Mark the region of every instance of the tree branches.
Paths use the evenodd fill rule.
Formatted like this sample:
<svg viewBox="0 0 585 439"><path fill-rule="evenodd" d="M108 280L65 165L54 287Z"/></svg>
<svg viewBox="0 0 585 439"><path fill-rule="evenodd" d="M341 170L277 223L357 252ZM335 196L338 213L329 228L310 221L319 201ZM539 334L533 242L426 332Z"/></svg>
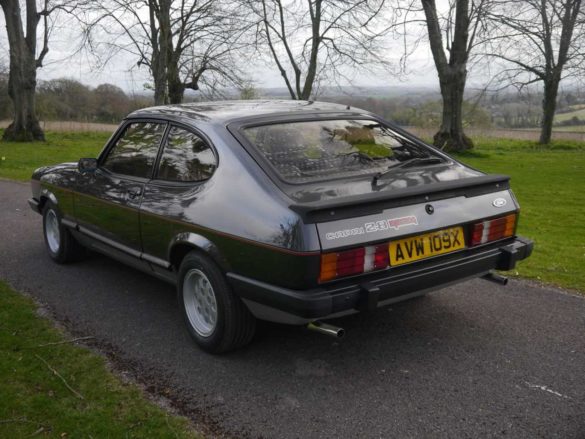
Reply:
<svg viewBox="0 0 585 439"><path fill-rule="evenodd" d="M242 0L242 5L252 12L250 19L255 25L255 33L254 40L257 51L262 54L266 52L280 73L292 99L309 99L313 94L315 85L324 80L333 80L340 76L347 77L352 70L366 70L374 65L387 66L387 62L381 54L383 49L382 38L385 30L381 13L385 0L368 1L330 0Z"/></svg>
<svg viewBox="0 0 585 439"><path fill-rule="evenodd" d="M181 102L185 88L200 90L202 86L213 88L213 83L239 84L241 72L235 62L235 49L241 46L242 25L228 0L108 0L96 3L86 13L85 26L88 46L99 59L110 58L109 53L123 51L128 52L137 57L137 66L147 65L153 78L156 104ZM104 47L106 52L100 53Z"/></svg>
<svg viewBox="0 0 585 439"><path fill-rule="evenodd" d="M499 76L505 75L505 79L520 87L537 82L542 82L544 89L542 129L540 139L541 144L550 142L559 84L563 78L576 72L582 72L585 65L585 53L582 48L585 41L585 17L582 0L528 0L521 2L506 0L497 0L490 14L490 19L494 24L494 37L484 47L485 54L502 62L502 71Z"/></svg>

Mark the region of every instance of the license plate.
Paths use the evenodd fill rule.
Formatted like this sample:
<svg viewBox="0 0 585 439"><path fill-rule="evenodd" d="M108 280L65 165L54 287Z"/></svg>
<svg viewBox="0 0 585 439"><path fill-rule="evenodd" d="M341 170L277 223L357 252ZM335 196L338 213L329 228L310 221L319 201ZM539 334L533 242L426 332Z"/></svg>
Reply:
<svg viewBox="0 0 585 439"><path fill-rule="evenodd" d="M420 235L392 242L389 243L389 249L390 265L395 266L431 257L448 253L465 248L464 236L462 227L454 227L427 234Z"/></svg>

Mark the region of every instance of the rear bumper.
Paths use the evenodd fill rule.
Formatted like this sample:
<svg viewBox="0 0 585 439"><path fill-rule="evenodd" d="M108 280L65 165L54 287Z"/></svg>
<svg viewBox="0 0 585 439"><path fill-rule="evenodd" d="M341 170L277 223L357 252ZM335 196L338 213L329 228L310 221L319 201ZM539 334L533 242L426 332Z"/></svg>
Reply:
<svg viewBox="0 0 585 439"><path fill-rule="evenodd" d="M314 320L335 317L356 312L369 310L403 300L454 284L465 280L482 276L493 270L512 270L517 262L530 256L533 248L533 242L520 236L508 241L477 249L471 249L432 261L401 267L391 268L383 272L337 282L319 288L301 291L287 289L248 278L229 272L228 277L234 289L257 317L282 323L303 324Z"/></svg>

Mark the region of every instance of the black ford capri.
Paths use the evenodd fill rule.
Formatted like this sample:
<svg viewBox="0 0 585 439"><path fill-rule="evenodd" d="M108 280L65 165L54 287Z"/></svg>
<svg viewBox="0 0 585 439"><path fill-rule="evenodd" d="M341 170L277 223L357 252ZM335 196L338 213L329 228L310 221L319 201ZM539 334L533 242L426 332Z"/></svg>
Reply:
<svg viewBox="0 0 585 439"><path fill-rule="evenodd" d="M483 277L504 283L506 279L492 270L509 270L532 253L533 242L516 235L519 206L510 189L508 176L490 175L474 170L369 112L330 103L291 101L247 101L203 103L148 108L131 113L121 124L98 157L38 169L33 173L31 207L43 216L43 228L48 255L59 264L81 259L90 248L177 285L180 307L189 332L202 349L217 353L243 346L253 338L256 318L288 324L301 325L340 337L344 331L321 321L406 300L466 279Z"/></svg>

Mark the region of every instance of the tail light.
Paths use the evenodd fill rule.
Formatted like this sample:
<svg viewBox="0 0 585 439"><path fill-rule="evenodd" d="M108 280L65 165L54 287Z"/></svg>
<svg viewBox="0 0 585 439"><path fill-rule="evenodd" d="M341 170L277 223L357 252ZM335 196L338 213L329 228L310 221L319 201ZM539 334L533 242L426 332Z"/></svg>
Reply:
<svg viewBox="0 0 585 439"><path fill-rule="evenodd" d="M361 247L339 252L321 254L321 264L319 278L319 282L324 282L339 278L385 269L389 266L389 257L388 242L381 245ZM506 216L476 223L472 225L471 241L467 245L471 247L513 236L516 228L517 214L511 214Z"/></svg>
<svg viewBox="0 0 585 439"><path fill-rule="evenodd" d="M517 218L517 214L511 214L511 215L477 223L473 225L471 241L470 245L473 246L486 243L513 236L515 230Z"/></svg>
<svg viewBox="0 0 585 439"><path fill-rule="evenodd" d="M387 268L389 263L388 244L363 247L339 252L322 254L321 259L321 267L320 271L319 282L323 282L342 277L354 275Z"/></svg>

